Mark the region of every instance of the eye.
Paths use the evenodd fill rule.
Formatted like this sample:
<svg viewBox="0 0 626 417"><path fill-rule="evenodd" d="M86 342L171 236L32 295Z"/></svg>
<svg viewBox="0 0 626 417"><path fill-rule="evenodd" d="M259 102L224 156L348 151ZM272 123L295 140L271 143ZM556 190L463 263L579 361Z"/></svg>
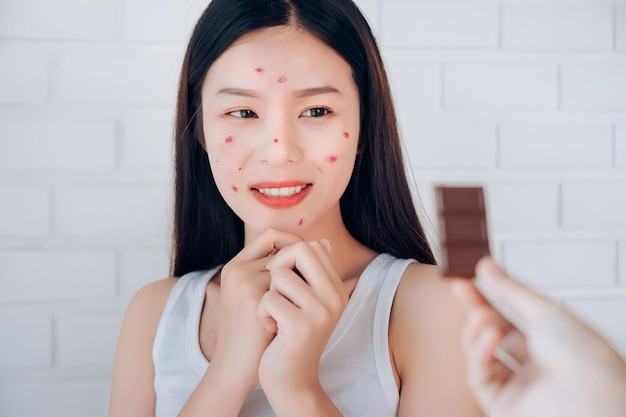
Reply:
<svg viewBox="0 0 626 417"><path fill-rule="evenodd" d="M239 109L241 110L237 110L229 112L227 114L237 118L258 118L258 116L252 110L246 109Z"/></svg>
<svg viewBox="0 0 626 417"><path fill-rule="evenodd" d="M315 107L313 108L307 109L306 111L302 113L302 116L307 117L319 118L322 117L326 116L332 113L332 111L326 108L320 107Z"/></svg>

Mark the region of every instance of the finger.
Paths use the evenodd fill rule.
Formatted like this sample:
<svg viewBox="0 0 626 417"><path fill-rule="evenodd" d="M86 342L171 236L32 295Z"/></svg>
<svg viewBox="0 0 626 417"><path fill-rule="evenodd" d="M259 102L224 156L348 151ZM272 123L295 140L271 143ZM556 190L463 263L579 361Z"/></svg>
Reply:
<svg viewBox="0 0 626 417"><path fill-rule="evenodd" d="M271 280L270 274L265 269L266 260L262 258L235 265L223 269L220 276L221 284L221 290L229 294L231 290L241 296L246 294L250 296L261 291L266 291L269 289Z"/></svg>
<svg viewBox="0 0 626 417"><path fill-rule="evenodd" d="M287 330L289 329L289 324L300 315L299 309L293 305L290 301L275 291L268 291L262 298L257 309L259 319L263 322L269 322L270 319L276 323L276 328L275 332Z"/></svg>
<svg viewBox="0 0 626 417"><path fill-rule="evenodd" d="M512 279L490 258L484 258L479 261L476 269L477 273L477 282L482 293L485 297L493 306L497 310L523 332L528 325L544 313L546 309L553 308L557 305L520 284Z"/></svg>
<svg viewBox="0 0 626 417"><path fill-rule="evenodd" d="M312 308L318 302L316 297L312 294L312 288L295 273L292 269L285 267L278 267L271 270L271 280L270 291L276 291L292 303L298 308L307 310Z"/></svg>
<svg viewBox="0 0 626 417"><path fill-rule="evenodd" d="M468 311L479 306L488 305L488 303L476 288L470 280L453 278L450 283L451 290L453 295L463 306Z"/></svg>
<svg viewBox="0 0 626 417"><path fill-rule="evenodd" d="M302 239L295 235L272 228L268 228L240 251L229 263L237 264L265 257L286 246L302 241Z"/></svg>
<svg viewBox="0 0 626 417"><path fill-rule="evenodd" d="M507 334L515 330L513 326L495 310L489 305L487 304L474 307L469 311L468 318L465 328L468 338L473 341L484 328L490 326L496 328L502 334Z"/></svg>
<svg viewBox="0 0 626 417"><path fill-rule="evenodd" d="M502 339L496 353L509 355L508 356L519 365L525 363L528 359L529 354L526 337L521 332L516 329L513 329L505 334ZM502 360L506 360L499 357L498 358Z"/></svg>
<svg viewBox="0 0 626 417"><path fill-rule="evenodd" d="M485 327L474 341L470 342L466 349L468 366L468 373L471 387L482 406L486 410L490 409L503 385L508 381L512 374L510 370L494 357L494 353L501 339L501 335L497 329L493 327Z"/></svg>
<svg viewBox="0 0 626 417"><path fill-rule="evenodd" d="M318 245L320 243L300 242L284 248L277 253L268 263L266 268L271 271L276 268L283 267L291 269L297 269L306 281L315 291L320 296L327 294L331 291L337 291L338 285L332 281L341 282L335 271L329 272L323 262L319 259L318 254L322 251L326 251ZM332 268L332 264L328 263L327 265Z"/></svg>
<svg viewBox="0 0 626 417"><path fill-rule="evenodd" d="M315 253L318 260L326 272L326 276L330 278L331 282L337 291L344 291L344 286L343 282L336 270L332 258L332 251L329 240L324 239L323 240L310 242L310 247Z"/></svg>

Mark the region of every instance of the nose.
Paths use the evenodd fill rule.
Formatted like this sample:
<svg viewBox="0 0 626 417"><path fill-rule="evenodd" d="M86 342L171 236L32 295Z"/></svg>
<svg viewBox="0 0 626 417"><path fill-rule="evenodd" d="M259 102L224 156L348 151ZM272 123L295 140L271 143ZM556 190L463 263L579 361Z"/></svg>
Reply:
<svg viewBox="0 0 626 417"><path fill-rule="evenodd" d="M257 157L261 162L278 166L299 161L302 157L303 153L297 128L294 123L282 117L275 117L267 122L266 126L259 133L257 152Z"/></svg>

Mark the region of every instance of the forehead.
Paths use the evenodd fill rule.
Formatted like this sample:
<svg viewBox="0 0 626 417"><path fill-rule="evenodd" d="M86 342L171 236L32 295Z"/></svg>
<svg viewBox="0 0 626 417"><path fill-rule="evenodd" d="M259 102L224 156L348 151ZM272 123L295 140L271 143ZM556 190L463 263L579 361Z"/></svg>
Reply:
<svg viewBox="0 0 626 417"><path fill-rule="evenodd" d="M307 84L325 82L341 85L353 85L352 72L348 63L331 47L305 30L291 27L280 26L260 30L244 35L232 44L211 66L205 79L205 84L217 88L223 83L244 83L265 81L274 87L274 79L288 76L289 84ZM263 77L259 77L258 69L262 69Z"/></svg>

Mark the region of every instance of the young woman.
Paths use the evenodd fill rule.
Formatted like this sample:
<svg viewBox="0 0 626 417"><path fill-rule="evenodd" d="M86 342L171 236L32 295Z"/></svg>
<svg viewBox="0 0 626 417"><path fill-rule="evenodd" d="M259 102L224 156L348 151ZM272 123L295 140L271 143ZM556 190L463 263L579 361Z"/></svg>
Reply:
<svg viewBox="0 0 626 417"><path fill-rule="evenodd" d="M469 417L481 415L467 385L460 338L463 315L434 266L435 261L415 211L405 175L392 101L383 65L369 26L350 0L213 0L199 21L190 40L181 75L177 109L175 219L172 278L158 281L140 290L129 305L120 336L114 367L110 416L395 416L423 416Z"/></svg>

